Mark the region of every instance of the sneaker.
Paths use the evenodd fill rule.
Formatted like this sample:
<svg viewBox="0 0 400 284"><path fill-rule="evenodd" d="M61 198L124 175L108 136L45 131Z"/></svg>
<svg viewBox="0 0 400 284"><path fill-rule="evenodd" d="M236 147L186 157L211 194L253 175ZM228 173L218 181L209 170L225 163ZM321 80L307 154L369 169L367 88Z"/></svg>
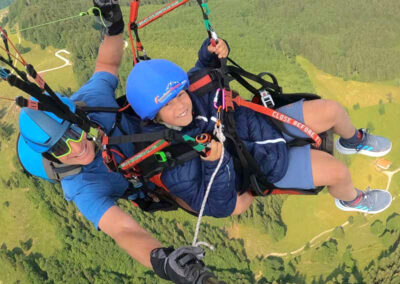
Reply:
<svg viewBox="0 0 400 284"><path fill-rule="evenodd" d="M344 211L356 211L371 214L375 214L383 211L389 207L392 201L392 196L389 191L377 189L372 190L368 189L362 192L361 200L354 205L350 204L345 204L342 200L335 199L335 203L338 208Z"/></svg>
<svg viewBox="0 0 400 284"><path fill-rule="evenodd" d="M342 154L357 154L355 153L366 155L372 157L379 157L383 156L387 154L391 151L392 145L391 141L385 137L373 135L369 133L368 129L360 129L363 135L363 137L360 142L360 143L356 145L352 145L348 143L341 138L335 141L335 145L337 150Z"/></svg>

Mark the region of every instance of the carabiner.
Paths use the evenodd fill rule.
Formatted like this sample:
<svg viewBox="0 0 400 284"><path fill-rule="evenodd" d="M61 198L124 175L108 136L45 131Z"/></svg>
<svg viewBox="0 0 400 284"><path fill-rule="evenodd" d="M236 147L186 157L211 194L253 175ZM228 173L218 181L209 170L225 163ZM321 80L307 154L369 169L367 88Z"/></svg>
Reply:
<svg viewBox="0 0 400 284"><path fill-rule="evenodd" d="M207 133L204 133L197 135L195 139L197 143L205 145L211 142L211 135Z"/></svg>
<svg viewBox="0 0 400 284"><path fill-rule="evenodd" d="M217 106L218 101L218 97L221 89L219 88L218 88L215 94L213 102L214 104L214 108L217 109L218 109L218 104Z"/></svg>

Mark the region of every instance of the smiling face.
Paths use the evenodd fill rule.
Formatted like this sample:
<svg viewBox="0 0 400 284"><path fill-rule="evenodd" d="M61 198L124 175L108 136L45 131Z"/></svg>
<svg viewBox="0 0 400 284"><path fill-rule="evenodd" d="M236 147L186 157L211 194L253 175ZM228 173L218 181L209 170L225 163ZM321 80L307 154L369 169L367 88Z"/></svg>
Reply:
<svg viewBox="0 0 400 284"><path fill-rule="evenodd" d="M83 139L79 142L71 142L73 141L68 142L71 148L71 153L65 156L58 158L61 163L71 165L87 165L91 163L94 159L95 157L95 147L93 142L86 139L86 133L84 133Z"/></svg>
<svg viewBox="0 0 400 284"><path fill-rule="evenodd" d="M174 126L184 127L191 123L193 119L192 110L192 102L187 92L182 90L177 96L161 108L157 115L157 119L162 121L167 124Z"/></svg>

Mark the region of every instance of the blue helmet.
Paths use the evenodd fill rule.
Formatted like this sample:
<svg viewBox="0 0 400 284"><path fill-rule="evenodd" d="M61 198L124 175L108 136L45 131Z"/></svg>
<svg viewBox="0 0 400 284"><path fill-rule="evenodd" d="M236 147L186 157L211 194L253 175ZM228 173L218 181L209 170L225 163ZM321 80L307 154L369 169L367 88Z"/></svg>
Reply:
<svg viewBox="0 0 400 284"><path fill-rule="evenodd" d="M55 145L67 130L71 124L69 121L60 118L52 113L43 111L26 108L22 108L19 117L19 127L21 135L27 145L33 150L39 153L47 152L51 147ZM75 112L76 108L72 100L64 96L58 95L62 102L66 104L72 112Z"/></svg>
<svg viewBox="0 0 400 284"><path fill-rule="evenodd" d="M136 113L143 119L153 119L162 107L178 95L180 91L188 89L189 85L188 77L185 71L175 64L167 60L161 59L155 59L153 60L141 61L133 68L127 80L126 92L128 101Z"/></svg>
<svg viewBox="0 0 400 284"><path fill-rule="evenodd" d="M26 143L23 137L20 134L17 141L17 156L23 168L29 173L37 177L45 179L49 181L54 181L51 177L53 175L49 175L46 164L47 160L43 158L42 154L35 151Z"/></svg>

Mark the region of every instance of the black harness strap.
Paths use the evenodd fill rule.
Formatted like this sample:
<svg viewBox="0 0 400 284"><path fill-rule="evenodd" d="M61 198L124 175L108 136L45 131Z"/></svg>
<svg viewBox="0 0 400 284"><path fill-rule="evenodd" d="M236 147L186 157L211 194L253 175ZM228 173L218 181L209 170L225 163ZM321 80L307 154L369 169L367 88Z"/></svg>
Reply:
<svg viewBox="0 0 400 284"><path fill-rule="evenodd" d="M190 145L190 141L184 141L181 133L171 129L167 129L162 131L156 132L144 133L131 135L127 135L118 137L109 137L105 138L104 144L110 145L114 145L128 143L152 142L160 139L164 139L168 141L173 141L189 143Z"/></svg>
<svg viewBox="0 0 400 284"><path fill-rule="evenodd" d="M265 195L264 192L267 189L272 189L276 187L273 184L268 182L265 176L262 172L258 164L252 156L247 150L244 144L238 135L236 131L236 125L233 112L224 112L224 121L225 129L224 134L226 138L228 138L235 149L234 161L235 171L241 173L242 177L241 192L247 191L251 187L255 191L257 195ZM262 188L258 185L261 184Z"/></svg>
<svg viewBox="0 0 400 284"><path fill-rule="evenodd" d="M244 69L233 66L227 66L227 72L244 87L248 90L255 95L259 95L259 90L254 87L246 81L243 77L247 78L255 82L256 82L262 86L262 88L267 89L271 91L277 95L282 95L282 89L279 85L277 80L273 74L266 72L261 73L257 75L251 73L244 70ZM273 83L266 81L261 77L268 75L272 79Z"/></svg>

